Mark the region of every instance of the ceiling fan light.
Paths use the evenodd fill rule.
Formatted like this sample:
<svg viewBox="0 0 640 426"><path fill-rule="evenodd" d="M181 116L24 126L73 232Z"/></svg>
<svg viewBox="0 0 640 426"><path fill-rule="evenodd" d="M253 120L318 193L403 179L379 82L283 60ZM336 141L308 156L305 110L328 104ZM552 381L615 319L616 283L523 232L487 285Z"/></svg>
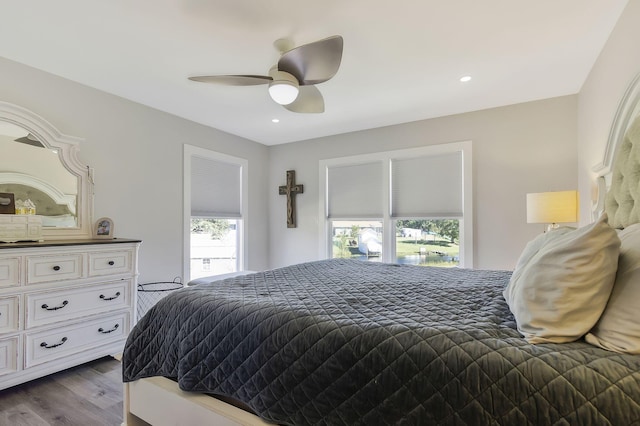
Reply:
<svg viewBox="0 0 640 426"><path fill-rule="evenodd" d="M289 73L273 69L269 72L273 79L268 88L271 98L277 103L281 105L287 105L292 103L297 97L299 92L297 79Z"/></svg>
<svg viewBox="0 0 640 426"><path fill-rule="evenodd" d="M299 91L297 85L291 83L287 81L275 81L269 84L269 93L272 99L277 103L281 105L287 105L292 103L297 98Z"/></svg>

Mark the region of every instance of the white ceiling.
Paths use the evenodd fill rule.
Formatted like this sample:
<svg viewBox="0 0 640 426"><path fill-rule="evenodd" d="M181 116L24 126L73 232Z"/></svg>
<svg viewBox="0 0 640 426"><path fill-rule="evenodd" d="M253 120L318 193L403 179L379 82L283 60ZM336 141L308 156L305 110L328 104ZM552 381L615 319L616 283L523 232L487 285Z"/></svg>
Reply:
<svg viewBox="0 0 640 426"><path fill-rule="evenodd" d="M327 0L311 2L300 0L1 0L0 56L55 74L154 108L268 145L272 145L534 100L577 93L628 0L393 0ZM291 37L297 46L338 34L344 37L344 52L341 67L334 78L317 86L325 96L325 114L295 114L284 109L269 98L266 86L230 87L187 81L187 76L222 74L266 74L279 56L272 44L278 38ZM465 74L474 77L468 84L458 81ZM279 117L278 125L270 121Z"/></svg>

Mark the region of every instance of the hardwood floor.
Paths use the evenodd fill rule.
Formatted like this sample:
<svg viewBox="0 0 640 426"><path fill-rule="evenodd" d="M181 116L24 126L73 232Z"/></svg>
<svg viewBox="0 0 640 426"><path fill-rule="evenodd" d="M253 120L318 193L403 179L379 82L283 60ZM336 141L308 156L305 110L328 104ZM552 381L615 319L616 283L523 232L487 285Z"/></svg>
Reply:
<svg viewBox="0 0 640 426"><path fill-rule="evenodd" d="M122 424L123 401L123 391L120 362L109 356L39 379L0 391L0 425L5 426L118 426Z"/></svg>

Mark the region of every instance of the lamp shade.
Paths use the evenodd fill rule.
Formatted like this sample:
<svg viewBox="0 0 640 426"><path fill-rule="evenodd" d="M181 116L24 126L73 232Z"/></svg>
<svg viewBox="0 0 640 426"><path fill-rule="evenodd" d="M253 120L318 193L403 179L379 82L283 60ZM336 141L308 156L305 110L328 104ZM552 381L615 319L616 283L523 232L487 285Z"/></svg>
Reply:
<svg viewBox="0 0 640 426"><path fill-rule="evenodd" d="M557 192L531 193L527 194L527 223L545 223L549 224L564 223L572 223L578 221L578 191L559 191Z"/></svg>

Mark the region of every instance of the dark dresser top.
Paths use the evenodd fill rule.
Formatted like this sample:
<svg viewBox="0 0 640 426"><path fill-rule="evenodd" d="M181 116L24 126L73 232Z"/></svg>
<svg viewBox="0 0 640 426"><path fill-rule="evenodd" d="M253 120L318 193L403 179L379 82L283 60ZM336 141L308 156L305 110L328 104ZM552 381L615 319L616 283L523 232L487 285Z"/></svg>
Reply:
<svg viewBox="0 0 640 426"><path fill-rule="evenodd" d="M85 239L48 240L40 242L28 242L0 243L0 250L4 249L23 248L34 248L58 246L96 245L98 245L132 243L141 243L142 240L121 238L101 239Z"/></svg>

